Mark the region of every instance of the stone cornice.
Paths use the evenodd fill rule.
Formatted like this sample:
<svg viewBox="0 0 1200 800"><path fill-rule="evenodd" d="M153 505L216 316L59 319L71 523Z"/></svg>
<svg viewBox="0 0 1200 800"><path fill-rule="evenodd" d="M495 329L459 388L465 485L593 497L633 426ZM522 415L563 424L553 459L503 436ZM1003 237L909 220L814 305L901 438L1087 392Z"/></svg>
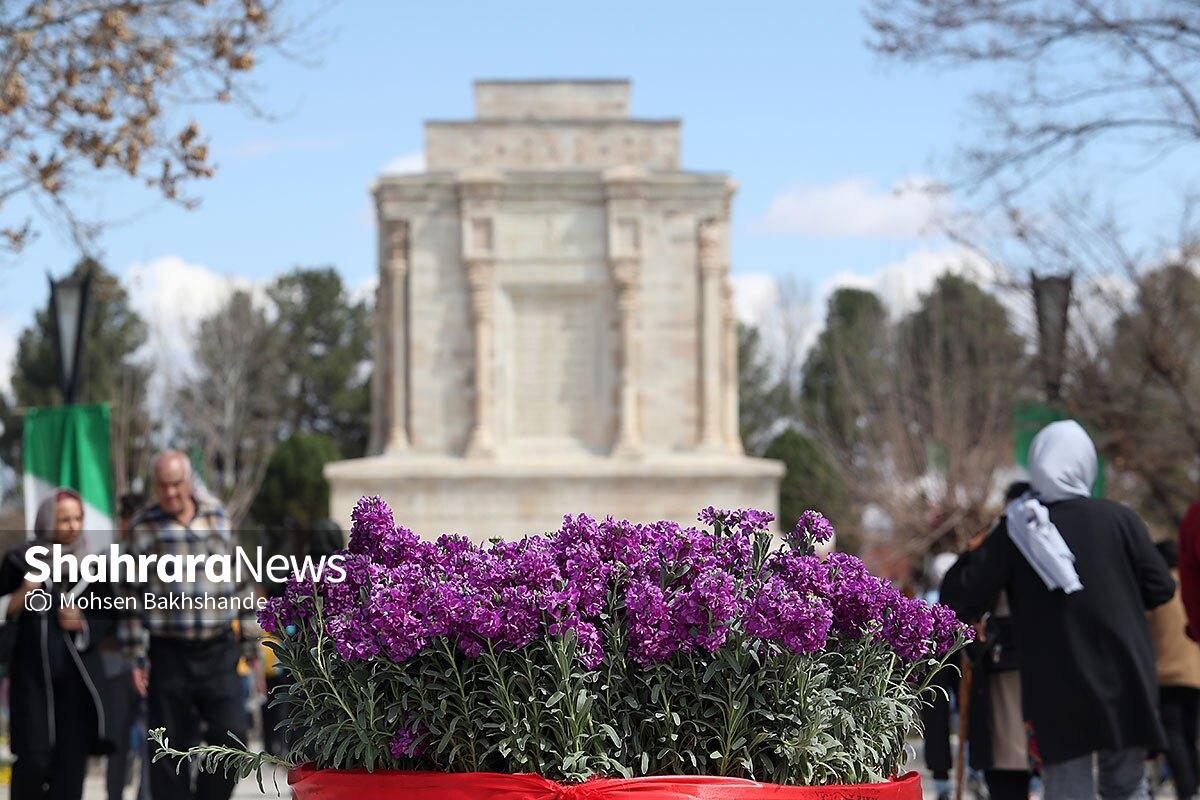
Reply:
<svg viewBox="0 0 1200 800"><path fill-rule="evenodd" d="M590 128L621 126L656 127L681 127L683 121L678 118L644 118L604 117L599 118L510 118L456 119L438 119L426 120L424 124L427 131L431 128L496 128L500 127L519 128L523 127Z"/></svg>
<svg viewBox="0 0 1200 800"><path fill-rule="evenodd" d="M714 214L728 207L731 196L727 176L717 173L649 172L635 180L606 180L603 172L587 171L583 172L506 172L498 182L494 179L462 181L459 173L428 173L417 176L388 176L375 185L374 194L377 205L399 203L426 210L453 207L460 199L521 202L528 203L569 201L601 204L607 200L639 200L650 204L676 202L706 204L715 203Z"/></svg>

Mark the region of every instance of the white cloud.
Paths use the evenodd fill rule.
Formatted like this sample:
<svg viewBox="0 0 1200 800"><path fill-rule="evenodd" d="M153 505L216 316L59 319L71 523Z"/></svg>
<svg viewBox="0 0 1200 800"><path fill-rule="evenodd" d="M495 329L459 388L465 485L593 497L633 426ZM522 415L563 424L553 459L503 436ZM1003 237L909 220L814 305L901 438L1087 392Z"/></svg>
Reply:
<svg viewBox="0 0 1200 800"><path fill-rule="evenodd" d="M803 287L782 291L779 277L764 273L743 273L732 276L735 309L740 321L758 326L767 350L780 357L789 341L799 348L801 359L823 328L826 304L834 291L844 288L855 288L871 291L877 294L894 319L916 309L922 294L928 293L942 274L966 275L990 291L1008 308L1018 328L1029 319L1027 294L1004 289L993 268L975 253L959 247L920 248L895 261L869 272L848 270L837 274L813 292L803 291Z"/></svg>
<svg viewBox="0 0 1200 800"><path fill-rule="evenodd" d="M783 190L772 199L764 216L752 224L752 230L759 233L799 235L826 238L910 238L929 233L932 223L946 212L949 200L927 179L913 176L888 189L879 187L874 180L866 177L854 177L824 185L798 184Z"/></svg>
<svg viewBox="0 0 1200 800"><path fill-rule="evenodd" d="M946 274L965 275L986 286L995 285L997 277L992 267L975 253L961 247L921 248L868 274L852 271L844 271L834 276L818 293L822 316L825 302L837 288L858 288L873 291L879 296L895 318L912 311L917 307L921 295L930 291L939 277Z"/></svg>
<svg viewBox="0 0 1200 800"><path fill-rule="evenodd" d="M0 392L8 392L11 388L11 382L13 362L16 355L18 337L17 328L8 318L0 317Z"/></svg>
<svg viewBox="0 0 1200 800"><path fill-rule="evenodd" d="M375 296L378 283L378 274L371 274L356 285L348 288L350 301L354 303L365 302L369 306L373 306L375 301Z"/></svg>
<svg viewBox="0 0 1200 800"><path fill-rule="evenodd" d="M190 263L178 256L171 255L132 265L125 271L124 282L128 288L131 305L148 322L153 336L159 339L157 347L164 352L178 353L187 352L190 338L190 329L202 319L216 311L236 289L254 290L254 284L246 279L222 274L204 265Z"/></svg>
<svg viewBox="0 0 1200 800"><path fill-rule="evenodd" d="M129 293L131 307L146 321L149 331L148 341L139 356L151 365L153 375L150 390L150 406L159 412L168 401L172 387L192 368L191 340L199 322L219 309L236 289L250 291L259 303L265 302L264 283L224 274L206 266L188 262L179 256L169 255L134 264L125 271L123 281Z"/></svg>
<svg viewBox="0 0 1200 800"><path fill-rule="evenodd" d="M740 273L731 276L735 314L740 321L749 324L762 319L766 313L778 303L779 291L777 280L774 276L764 273Z"/></svg>
<svg viewBox="0 0 1200 800"><path fill-rule="evenodd" d="M381 171L383 175L399 175L421 173L427 171L424 151L416 151L397 156L387 163Z"/></svg>

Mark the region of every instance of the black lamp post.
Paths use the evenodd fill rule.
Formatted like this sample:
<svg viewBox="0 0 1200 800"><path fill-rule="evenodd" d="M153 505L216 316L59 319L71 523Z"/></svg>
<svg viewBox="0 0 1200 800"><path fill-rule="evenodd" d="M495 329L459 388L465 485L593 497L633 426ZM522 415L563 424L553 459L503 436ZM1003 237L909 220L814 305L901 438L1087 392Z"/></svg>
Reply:
<svg viewBox="0 0 1200 800"><path fill-rule="evenodd" d="M67 277L57 281L48 275L51 292L51 308L60 366L60 386L65 405L74 404L79 386L79 365L84 342L84 333L92 271L89 267L82 271L76 271Z"/></svg>
<svg viewBox="0 0 1200 800"><path fill-rule="evenodd" d="M1045 276L1031 275L1031 286L1034 302L1038 333L1038 354L1047 400L1056 404L1061 398L1063 373L1065 369L1070 309L1074 276L1069 273Z"/></svg>

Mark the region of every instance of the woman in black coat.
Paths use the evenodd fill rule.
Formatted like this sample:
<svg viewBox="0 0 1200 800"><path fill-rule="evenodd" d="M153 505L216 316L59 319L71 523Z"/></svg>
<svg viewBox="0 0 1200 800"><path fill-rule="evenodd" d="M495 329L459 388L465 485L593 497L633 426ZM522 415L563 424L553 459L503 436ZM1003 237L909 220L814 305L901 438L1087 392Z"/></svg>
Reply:
<svg viewBox="0 0 1200 800"><path fill-rule="evenodd" d="M1143 759L1164 746L1164 734L1158 717L1155 659L1145 612L1172 599L1174 581L1138 516L1122 505L1088 496L1098 468L1094 446L1077 422L1058 422L1039 433L1030 449L1031 492L1009 505L1005 518L977 549L962 556L944 579L941 599L966 620L979 619L1006 590L1012 612L1025 718L1030 721L1042 761L1047 800L1063 797L1093 797L1093 755L1098 756L1100 797L1137 797L1144 789Z"/></svg>
<svg viewBox="0 0 1200 800"><path fill-rule="evenodd" d="M72 592L92 604L105 595L103 584L79 587L37 585L27 580L29 544L8 552L0 563L0 595L8 595L3 635L12 651L8 652L11 749L16 757L11 776L11 800L81 800L89 755L111 751L111 734L106 725L107 686L98 644L113 632L115 618L111 611L84 612L60 606L61 592ZM83 507L78 493L60 489L39 508L35 545L61 544L64 552L82 556L86 551L82 528ZM28 594L41 590L33 601L26 603Z"/></svg>

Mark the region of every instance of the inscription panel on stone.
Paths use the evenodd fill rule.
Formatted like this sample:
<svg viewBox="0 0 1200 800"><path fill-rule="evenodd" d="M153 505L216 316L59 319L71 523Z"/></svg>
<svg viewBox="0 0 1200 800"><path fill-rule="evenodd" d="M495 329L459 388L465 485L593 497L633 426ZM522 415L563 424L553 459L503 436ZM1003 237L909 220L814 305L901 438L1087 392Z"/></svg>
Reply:
<svg viewBox="0 0 1200 800"><path fill-rule="evenodd" d="M510 391L511 415L515 444L556 443L598 450L606 446L606 421L612 416L605 406L603 356L605 339L600 297L597 290L590 288L536 287L514 287L511 291L512 318Z"/></svg>

